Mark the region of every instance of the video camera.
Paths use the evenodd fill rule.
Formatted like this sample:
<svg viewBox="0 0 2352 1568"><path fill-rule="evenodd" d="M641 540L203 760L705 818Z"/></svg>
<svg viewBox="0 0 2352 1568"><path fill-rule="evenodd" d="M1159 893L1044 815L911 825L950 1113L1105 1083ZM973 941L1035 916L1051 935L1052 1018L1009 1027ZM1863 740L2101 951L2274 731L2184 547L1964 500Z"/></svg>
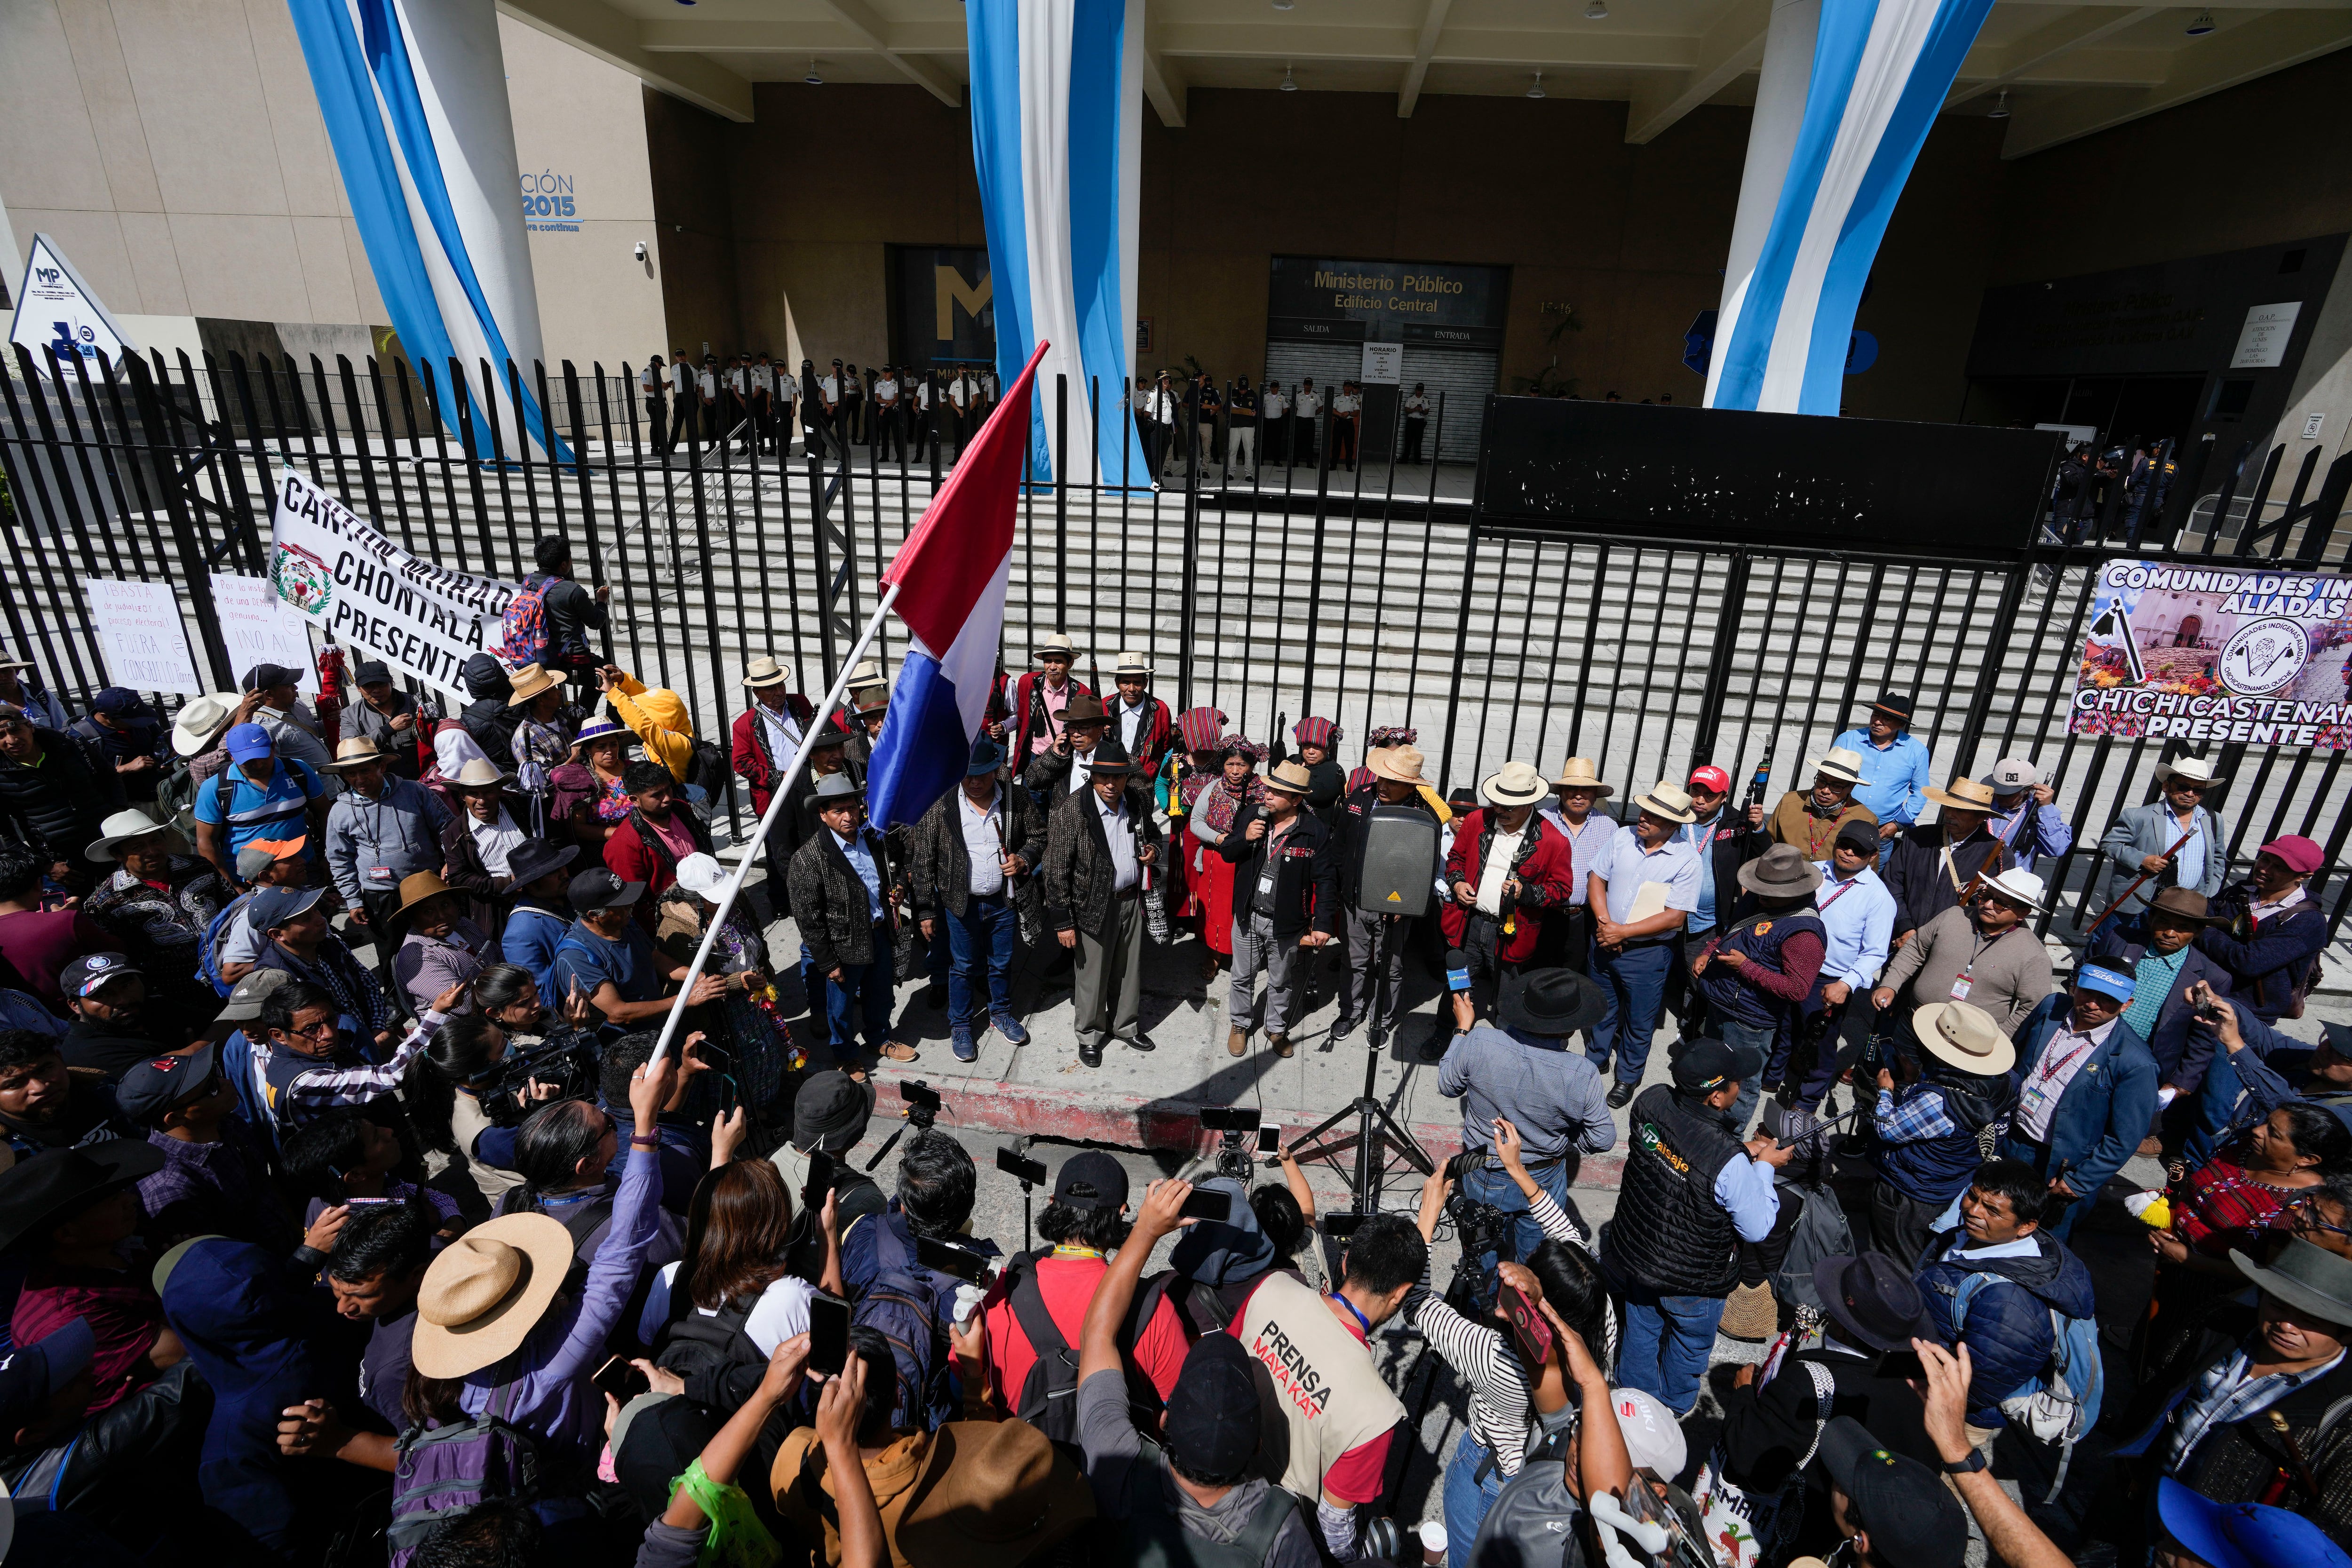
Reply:
<svg viewBox="0 0 2352 1568"><path fill-rule="evenodd" d="M533 1051L510 1050L500 1059L470 1084L490 1124L502 1129L517 1126L541 1106L558 1100L593 1100L598 1090L599 1061L593 1038L573 1033L551 1037ZM552 1085L558 1092L549 1100L533 1100L527 1091L533 1082Z"/></svg>
<svg viewBox="0 0 2352 1568"><path fill-rule="evenodd" d="M1203 1107L1199 1114L1203 1129L1221 1133L1221 1144L1216 1156L1217 1174L1247 1184L1255 1173L1255 1162L1251 1145L1253 1136L1260 1133L1261 1111L1255 1107ZM1261 1137L1257 1152L1270 1152Z"/></svg>
<svg viewBox="0 0 2352 1568"><path fill-rule="evenodd" d="M905 1134L908 1124L919 1131L931 1131L942 1106L942 1097L923 1080L904 1079L898 1084L905 1121L867 1163L865 1168L868 1173L877 1168Z"/></svg>

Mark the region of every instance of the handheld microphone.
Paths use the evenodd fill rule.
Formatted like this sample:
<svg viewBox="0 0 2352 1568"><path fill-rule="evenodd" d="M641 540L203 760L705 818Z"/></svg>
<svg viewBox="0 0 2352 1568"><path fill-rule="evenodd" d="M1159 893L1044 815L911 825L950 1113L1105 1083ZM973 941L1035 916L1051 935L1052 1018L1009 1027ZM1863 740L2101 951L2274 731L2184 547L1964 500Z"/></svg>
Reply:
<svg viewBox="0 0 2352 1568"><path fill-rule="evenodd" d="M1466 954L1459 948L1451 948L1446 952L1444 962L1448 991L1454 993L1465 993L1471 989L1471 980Z"/></svg>

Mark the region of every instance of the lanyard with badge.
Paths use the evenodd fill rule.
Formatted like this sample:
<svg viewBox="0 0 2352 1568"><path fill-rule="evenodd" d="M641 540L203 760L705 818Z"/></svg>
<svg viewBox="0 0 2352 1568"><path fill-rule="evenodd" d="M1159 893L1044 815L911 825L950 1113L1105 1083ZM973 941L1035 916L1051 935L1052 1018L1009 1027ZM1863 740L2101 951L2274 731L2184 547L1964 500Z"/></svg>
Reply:
<svg viewBox="0 0 2352 1568"><path fill-rule="evenodd" d="M2048 1097L2052 1081L2087 1053L2095 1044L2088 1037L2084 1037L2082 1046L2053 1062L2046 1055L2029 1077L2021 1104L2021 1113L2029 1107L2038 1112Z"/></svg>
<svg viewBox="0 0 2352 1568"><path fill-rule="evenodd" d="M1966 1002L1972 986L1973 965L1998 942L2013 931L2023 929L2021 925L2008 928L1977 947L1951 985L1948 999L1956 1002Z"/></svg>

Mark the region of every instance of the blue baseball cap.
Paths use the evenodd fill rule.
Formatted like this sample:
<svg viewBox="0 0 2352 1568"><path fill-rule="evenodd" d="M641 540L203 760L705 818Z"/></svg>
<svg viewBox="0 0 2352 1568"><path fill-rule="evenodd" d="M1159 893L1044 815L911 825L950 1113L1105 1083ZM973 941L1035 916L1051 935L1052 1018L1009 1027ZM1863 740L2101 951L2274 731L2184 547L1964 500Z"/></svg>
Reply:
<svg viewBox="0 0 2352 1568"><path fill-rule="evenodd" d="M2214 1568L2271 1568L2292 1562L2311 1568L2345 1568L2352 1559L2313 1521L2277 1507L2248 1503L2226 1504L2206 1498L2174 1479L2165 1478L2158 1482L2158 1511L2164 1528L2181 1547Z"/></svg>
<svg viewBox="0 0 2352 1568"><path fill-rule="evenodd" d="M2074 987L2106 995L2126 1004L2131 1003L2136 992L2136 983L2132 976L2116 969L2095 963L2084 963L2078 966L2073 980Z"/></svg>
<svg viewBox="0 0 2352 1568"><path fill-rule="evenodd" d="M268 731L259 724L249 722L233 726L223 739L231 762L241 763L271 756L274 752L274 742Z"/></svg>
<svg viewBox="0 0 2352 1568"><path fill-rule="evenodd" d="M254 894L248 909L248 918L254 929L263 933L289 923L307 911L321 899L325 889L319 888L269 887Z"/></svg>

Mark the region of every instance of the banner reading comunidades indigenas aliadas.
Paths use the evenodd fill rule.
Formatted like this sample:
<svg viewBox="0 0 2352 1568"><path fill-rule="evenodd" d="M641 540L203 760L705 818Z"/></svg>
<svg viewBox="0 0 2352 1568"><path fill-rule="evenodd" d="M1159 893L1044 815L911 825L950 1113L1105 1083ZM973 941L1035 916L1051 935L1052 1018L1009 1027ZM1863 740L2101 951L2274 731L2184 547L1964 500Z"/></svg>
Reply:
<svg viewBox="0 0 2352 1568"><path fill-rule="evenodd" d="M2344 751L2352 742L2352 578L2277 571L2256 562L2238 566L2116 560L2100 568L2072 708L2071 727L2077 733L2230 743L2281 744Z"/></svg>
<svg viewBox="0 0 2352 1568"><path fill-rule="evenodd" d="M505 610L521 588L513 583L444 567L404 550L339 500L290 469L281 469L276 495L269 579L279 598L336 637L441 689L463 693L460 676L467 658L493 650L501 638Z"/></svg>

